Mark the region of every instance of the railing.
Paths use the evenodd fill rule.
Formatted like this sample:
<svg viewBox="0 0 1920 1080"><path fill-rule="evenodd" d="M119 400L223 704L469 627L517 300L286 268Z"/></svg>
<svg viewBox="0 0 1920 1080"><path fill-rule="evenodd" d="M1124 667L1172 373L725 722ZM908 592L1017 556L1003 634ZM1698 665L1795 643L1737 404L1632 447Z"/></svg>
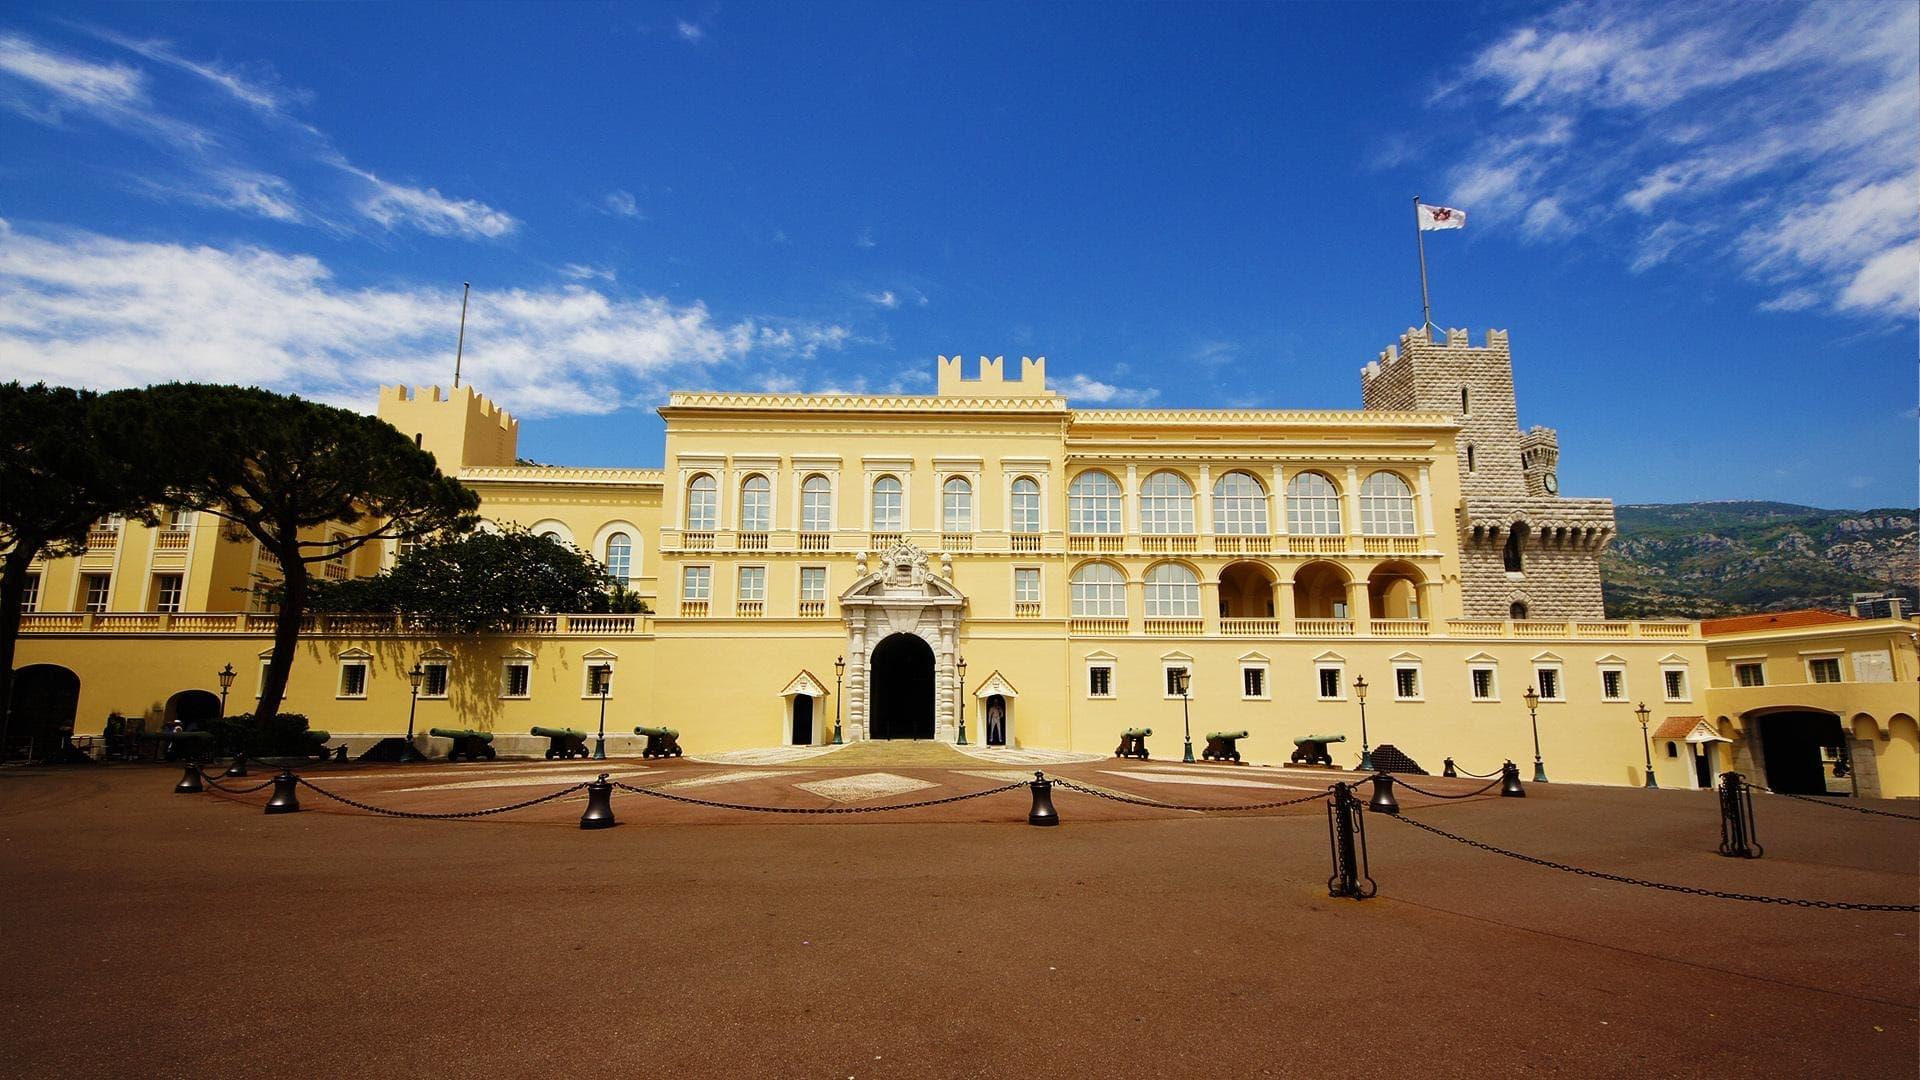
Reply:
<svg viewBox="0 0 1920 1080"><path fill-rule="evenodd" d="M800 600L799 605L799 615L804 618L814 618L825 617L827 613L827 604L825 600Z"/></svg>
<svg viewBox="0 0 1920 1080"><path fill-rule="evenodd" d="M1346 538L1342 536L1289 536L1288 541L1288 552L1294 554L1343 554L1346 549Z"/></svg>
<svg viewBox="0 0 1920 1080"><path fill-rule="evenodd" d="M760 551L767 550L769 546L769 534L761 531L752 531L738 533L738 549Z"/></svg>
<svg viewBox="0 0 1920 1080"><path fill-rule="evenodd" d="M877 551L889 549L904 542L904 533L897 531L876 531L871 534L871 549Z"/></svg>
<svg viewBox="0 0 1920 1080"><path fill-rule="evenodd" d="M709 600L682 600L680 606L680 613L683 618L704 618L708 616L709 610Z"/></svg>
<svg viewBox="0 0 1920 1080"><path fill-rule="evenodd" d="M93 616L93 626L95 630L103 632L147 632L160 630L164 624L163 614L159 613L98 613Z"/></svg>
<svg viewBox="0 0 1920 1080"><path fill-rule="evenodd" d="M390 614L332 614L324 616L324 628L327 633L367 635L393 632L400 628L400 617Z"/></svg>
<svg viewBox="0 0 1920 1080"><path fill-rule="evenodd" d="M1643 638L1682 639L1697 637L1697 625L1692 623L1674 622L1642 622L1637 624Z"/></svg>
<svg viewBox="0 0 1920 1080"><path fill-rule="evenodd" d="M181 551L189 548L192 536L191 531L187 529L168 528L159 532L155 539L155 550L160 551Z"/></svg>
<svg viewBox="0 0 1920 1080"><path fill-rule="evenodd" d="M1224 554L1263 554L1270 553L1272 549L1272 538L1267 536L1245 535L1215 535L1214 540L1215 551Z"/></svg>
<svg viewBox="0 0 1920 1080"><path fill-rule="evenodd" d="M573 634L624 634L637 632L642 616L631 614L606 614L602 615L573 615L565 617L564 631Z"/></svg>
<svg viewBox="0 0 1920 1080"><path fill-rule="evenodd" d="M1429 622L1421 619L1372 619L1370 623L1370 631L1375 637L1425 637L1429 635Z"/></svg>
<svg viewBox="0 0 1920 1080"><path fill-rule="evenodd" d="M1069 632L1076 634L1099 635L1126 635L1128 631L1128 620L1124 617L1075 617L1069 619Z"/></svg>
<svg viewBox="0 0 1920 1080"><path fill-rule="evenodd" d="M1150 636L1199 636L1202 632L1203 622L1198 618L1161 618L1149 617L1144 620L1144 632Z"/></svg>
<svg viewBox="0 0 1920 1080"><path fill-rule="evenodd" d="M86 548L90 551L111 551L117 547L120 534L118 530L112 529L94 529L89 531L86 541Z"/></svg>
<svg viewBox="0 0 1920 1080"><path fill-rule="evenodd" d="M1014 614L1017 619L1039 619L1042 615L1042 604L1037 601L1015 601L1014 606Z"/></svg>
<svg viewBox="0 0 1920 1080"><path fill-rule="evenodd" d="M329 562L324 564L324 579L329 580L347 580L350 576L350 572L347 566L337 563Z"/></svg>
<svg viewBox="0 0 1920 1080"><path fill-rule="evenodd" d="M798 534L799 550L806 552L820 552L829 551L831 544L831 533L806 531Z"/></svg>
<svg viewBox="0 0 1920 1080"><path fill-rule="evenodd" d="M1369 554L1418 554L1421 549L1418 537L1402 536L1367 536L1362 538L1362 551Z"/></svg>
<svg viewBox="0 0 1920 1080"><path fill-rule="evenodd" d="M1011 537L1011 550L1016 553L1035 553L1040 551L1042 538L1039 533L1013 533Z"/></svg>
<svg viewBox="0 0 1920 1080"><path fill-rule="evenodd" d="M745 618L759 618L764 615L765 605L765 600L751 600L744 599L736 601L736 617Z"/></svg>
<svg viewBox="0 0 1920 1080"><path fill-rule="evenodd" d="M1568 635L1569 627L1565 621L1515 620L1512 624L1515 637L1559 637Z"/></svg>
<svg viewBox="0 0 1920 1080"><path fill-rule="evenodd" d="M974 542L974 537L972 533L942 533L941 540L942 550L948 552L969 552L973 550Z"/></svg>
<svg viewBox="0 0 1920 1080"><path fill-rule="evenodd" d="M1142 550L1152 553L1188 553L1197 551L1197 537L1188 535L1156 535L1141 536Z"/></svg>
<svg viewBox="0 0 1920 1080"><path fill-rule="evenodd" d="M1580 637L1613 638L1623 639L1631 637L1633 625L1629 622L1577 622L1575 626L1575 634Z"/></svg>
<svg viewBox="0 0 1920 1080"><path fill-rule="evenodd" d="M1225 636L1260 637L1277 637L1282 635L1284 625L1281 619L1266 617L1232 617L1220 619L1220 633Z"/></svg>
<svg viewBox="0 0 1920 1080"><path fill-rule="evenodd" d="M715 534L711 531L687 531L682 533L682 547L687 549L700 550L710 550L714 548Z"/></svg>
<svg viewBox="0 0 1920 1080"><path fill-rule="evenodd" d="M1494 619L1447 619L1445 624L1448 635L1458 637L1505 637L1506 622L1502 620Z"/></svg>
<svg viewBox="0 0 1920 1080"><path fill-rule="evenodd" d="M83 630L86 626L86 616L82 613L22 613L19 626L21 632L73 632Z"/></svg>
<svg viewBox="0 0 1920 1080"><path fill-rule="evenodd" d="M560 620L557 615L526 616L516 620L513 628L516 633L525 634L553 634L558 632Z"/></svg>
<svg viewBox="0 0 1920 1080"><path fill-rule="evenodd" d="M248 629L247 616L237 613L208 613L174 614L169 621L169 630L181 633L204 633L235 632ZM270 628L272 619L262 620Z"/></svg>
<svg viewBox="0 0 1920 1080"><path fill-rule="evenodd" d="M1295 633L1301 636L1318 637L1338 637L1353 636L1355 632L1355 623L1350 619L1330 619L1310 618L1295 620Z"/></svg>
<svg viewBox="0 0 1920 1080"><path fill-rule="evenodd" d="M1123 550L1124 536L1117 534L1069 534L1068 539L1068 550L1073 553L1117 553Z"/></svg>

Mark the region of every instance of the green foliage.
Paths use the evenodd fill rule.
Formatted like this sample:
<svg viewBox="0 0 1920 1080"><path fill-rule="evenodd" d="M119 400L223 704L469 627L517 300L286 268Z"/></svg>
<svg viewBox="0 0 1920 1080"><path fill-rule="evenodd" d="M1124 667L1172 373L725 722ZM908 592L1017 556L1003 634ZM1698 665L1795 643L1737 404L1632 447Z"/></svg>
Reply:
<svg viewBox="0 0 1920 1080"><path fill-rule="evenodd" d="M304 735L309 729L309 720L305 715L284 713L258 718L250 712L216 719L208 722L207 729L213 734L216 757L244 753L252 757L289 756L304 756L312 751L314 743Z"/></svg>
<svg viewBox="0 0 1920 1080"><path fill-rule="evenodd" d="M423 628L459 633L508 630L521 617L538 614L636 610L644 607L630 591L611 587L602 565L585 552L552 538L516 527L498 531L481 531L422 544L403 555L392 569L372 578L314 584L313 608L320 611L403 613Z"/></svg>

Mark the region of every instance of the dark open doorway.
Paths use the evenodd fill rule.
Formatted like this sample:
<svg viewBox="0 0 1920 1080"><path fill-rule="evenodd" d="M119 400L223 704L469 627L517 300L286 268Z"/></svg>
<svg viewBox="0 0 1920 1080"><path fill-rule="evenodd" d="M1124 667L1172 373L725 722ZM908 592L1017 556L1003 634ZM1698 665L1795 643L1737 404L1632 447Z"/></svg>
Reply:
<svg viewBox="0 0 1920 1080"><path fill-rule="evenodd" d="M44 760L56 754L74 727L80 687L78 676L62 666L38 664L16 670L13 680L9 746L0 747L0 760L12 752L17 756L22 752L33 759Z"/></svg>
<svg viewBox="0 0 1920 1080"><path fill-rule="evenodd" d="M1006 746L1006 698L996 693L987 698L984 707L985 743L989 746Z"/></svg>
<svg viewBox="0 0 1920 1080"><path fill-rule="evenodd" d="M907 634L894 634L881 641L873 653L870 671L870 737L876 739L930 739L934 737L934 657L931 647L919 637Z"/></svg>
<svg viewBox="0 0 1920 1080"><path fill-rule="evenodd" d="M1827 775L1821 748L1841 746L1842 733L1838 718L1830 713L1806 711L1773 713L1758 718L1767 786L1780 793L1822 795L1827 794Z"/></svg>
<svg viewBox="0 0 1920 1080"><path fill-rule="evenodd" d="M796 694L792 700L793 705L792 734L791 741L793 745L811 745L813 741L813 706L814 700L810 695Z"/></svg>

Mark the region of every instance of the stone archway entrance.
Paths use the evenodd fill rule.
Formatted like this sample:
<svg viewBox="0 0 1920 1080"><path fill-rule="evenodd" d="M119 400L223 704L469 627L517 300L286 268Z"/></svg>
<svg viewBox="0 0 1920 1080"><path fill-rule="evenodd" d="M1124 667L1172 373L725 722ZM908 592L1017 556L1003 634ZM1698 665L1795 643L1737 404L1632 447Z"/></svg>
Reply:
<svg viewBox="0 0 1920 1080"><path fill-rule="evenodd" d="M877 556L860 555L855 566L860 577L839 597L847 630L845 704L847 712L846 741L874 738L930 738L949 742L957 738L958 712L962 692L955 663L965 598L951 582L951 563L943 557L938 574L928 570L928 556L911 543L902 543ZM877 709L893 708L898 694L910 694L914 711L881 716ZM909 664L880 651L884 645L888 651L913 649L916 658ZM889 641L903 637L917 639L920 647ZM909 678L915 681L909 690L892 680ZM919 672L931 665L923 685ZM919 709L930 709L930 720ZM894 716L911 716L898 722Z"/></svg>
<svg viewBox="0 0 1920 1080"><path fill-rule="evenodd" d="M1827 795L1829 767L1822 749L1839 747L1844 737L1838 716L1828 712L1807 710L1774 712L1755 717L1761 749L1761 761L1768 788L1790 794Z"/></svg>
<svg viewBox="0 0 1920 1080"><path fill-rule="evenodd" d="M29 759L45 759L57 753L74 728L81 681L71 670L57 665L39 664L17 669L13 677L9 746L0 747L0 760L5 760L10 750L23 749Z"/></svg>
<svg viewBox="0 0 1920 1080"><path fill-rule="evenodd" d="M895 634L882 640L875 649L871 661L871 719L869 737L875 739L933 739L935 732L935 659L931 647L917 635Z"/></svg>

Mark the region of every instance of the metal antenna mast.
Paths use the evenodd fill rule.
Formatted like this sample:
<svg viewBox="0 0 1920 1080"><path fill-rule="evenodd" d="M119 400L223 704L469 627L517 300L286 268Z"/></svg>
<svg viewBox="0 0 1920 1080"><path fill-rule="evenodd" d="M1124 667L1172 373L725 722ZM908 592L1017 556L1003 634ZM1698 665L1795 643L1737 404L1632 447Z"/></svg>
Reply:
<svg viewBox="0 0 1920 1080"><path fill-rule="evenodd" d="M470 289L470 282L463 282L463 297L456 356L456 364L453 380L453 388L460 387L461 369L464 347L464 332Z"/></svg>

